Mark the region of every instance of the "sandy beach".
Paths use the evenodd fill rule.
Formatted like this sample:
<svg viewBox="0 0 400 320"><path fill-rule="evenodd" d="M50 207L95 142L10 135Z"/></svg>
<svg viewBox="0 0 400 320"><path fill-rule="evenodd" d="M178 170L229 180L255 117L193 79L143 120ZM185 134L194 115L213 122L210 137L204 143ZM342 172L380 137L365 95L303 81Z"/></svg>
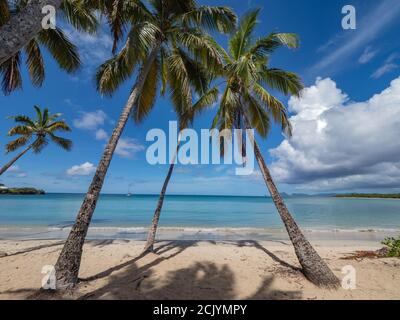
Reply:
<svg viewBox="0 0 400 320"><path fill-rule="evenodd" d="M379 242L369 241L346 241L338 240L313 242L316 248L338 277L343 278L342 268L347 265L352 265L356 271L356 290L328 290L318 288L305 279L300 270L292 246L286 241L162 241L157 243L155 253L140 257L144 242L131 240L91 240L86 242L80 272L80 282L75 291L55 296L38 293L43 275L41 271L43 266L55 263L63 242L62 240L0 240L0 299L41 299L54 298L77 299L312 299L400 299L400 259L395 258L343 260L357 250L375 250L382 247Z"/></svg>

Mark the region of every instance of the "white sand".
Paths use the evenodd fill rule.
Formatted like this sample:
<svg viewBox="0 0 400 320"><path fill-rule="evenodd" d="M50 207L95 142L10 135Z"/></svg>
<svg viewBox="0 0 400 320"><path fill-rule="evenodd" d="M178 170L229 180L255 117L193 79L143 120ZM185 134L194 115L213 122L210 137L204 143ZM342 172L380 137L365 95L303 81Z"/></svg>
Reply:
<svg viewBox="0 0 400 320"><path fill-rule="evenodd" d="M400 299L400 259L392 258L378 259L346 260L340 259L357 250L375 250L381 247L378 243L337 241L314 243L316 248L338 277L343 278L342 267L352 265L356 270L356 280L357 288L353 290L328 290L318 288L305 279L302 273L290 266L299 267L290 243L269 241L257 242L234 241L230 242L190 241L164 241L156 244L157 253L148 255L140 259L136 258L140 253L144 243L139 241L115 240L88 241L84 248L80 277L87 280L81 282L73 293L65 294L64 298L105 299ZM54 264L61 248L62 243L58 240L32 240L26 241L0 240L0 299L23 299L35 297L43 276L41 272L43 266Z"/></svg>

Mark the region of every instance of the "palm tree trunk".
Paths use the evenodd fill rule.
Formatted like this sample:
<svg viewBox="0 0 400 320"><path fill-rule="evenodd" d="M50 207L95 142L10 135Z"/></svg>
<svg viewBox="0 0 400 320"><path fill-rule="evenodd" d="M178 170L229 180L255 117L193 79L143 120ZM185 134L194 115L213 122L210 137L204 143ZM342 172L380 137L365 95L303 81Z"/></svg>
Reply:
<svg viewBox="0 0 400 320"><path fill-rule="evenodd" d="M263 157L259 149L257 142L254 139L254 147L255 155L264 179L276 207L285 226L295 250L295 252L300 263L304 274L310 281L319 286L322 287L334 288L339 286L340 282L327 265L318 254L302 233L286 206L278 190L266 165Z"/></svg>
<svg viewBox="0 0 400 320"><path fill-rule="evenodd" d="M179 149L179 144L178 146L172 162L170 165L168 172L163 185L154 215L153 214L152 224L149 230L146 244L144 248L143 253L152 252L154 248L154 243L159 221L162 208L168 184L172 175L175 164L175 160Z"/></svg>
<svg viewBox="0 0 400 320"><path fill-rule="evenodd" d="M158 41L153 48L146 61L143 65L139 73L136 83L109 141L104 150L103 155L97 168L91 184L79 211L75 222L55 266L57 282L57 289L64 289L71 288L77 283L82 253L83 246L90 222L96 206L104 180L117 144L134 106L142 89L147 75L158 53L162 41Z"/></svg>
<svg viewBox="0 0 400 320"><path fill-rule="evenodd" d="M4 173L20 158L32 148L32 145L29 146L15 157L9 162L0 169L0 176Z"/></svg>
<svg viewBox="0 0 400 320"><path fill-rule="evenodd" d="M250 133L250 140L253 145L255 155L266 185L270 193L279 214L284 224L290 239L293 245L304 275L314 284L321 287L336 288L340 285L340 281L334 274L305 237L287 208L275 184L268 168L265 162L258 145L253 135ZM242 110L247 128L252 128L246 114Z"/></svg>
<svg viewBox="0 0 400 320"><path fill-rule="evenodd" d="M0 27L0 64L1 64L19 51L34 37L42 30L42 20L44 16L42 13L42 8L47 5L53 6L57 10L60 6L63 0L30 0L24 9L11 17L8 23Z"/></svg>

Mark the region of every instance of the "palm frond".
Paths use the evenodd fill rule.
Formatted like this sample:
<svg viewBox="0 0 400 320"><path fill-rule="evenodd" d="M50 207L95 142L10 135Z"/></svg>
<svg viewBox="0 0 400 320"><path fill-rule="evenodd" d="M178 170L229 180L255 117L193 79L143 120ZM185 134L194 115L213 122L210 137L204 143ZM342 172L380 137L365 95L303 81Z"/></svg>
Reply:
<svg viewBox="0 0 400 320"><path fill-rule="evenodd" d="M9 21L10 16L10 12L9 7L8 0L0 0L0 26L4 25L5 23Z"/></svg>
<svg viewBox="0 0 400 320"><path fill-rule="evenodd" d="M258 39L252 46L249 50L250 53L259 56L264 56L271 53L278 48L282 46L285 46L292 49L298 48L299 44L299 39L297 35L293 33L271 33L266 37Z"/></svg>
<svg viewBox="0 0 400 320"><path fill-rule="evenodd" d="M250 94L246 93L243 98L247 108L246 112L248 117L250 118L251 126L263 137L267 136L270 129L270 123L268 115L266 111L261 105L257 99Z"/></svg>
<svg viewBox="0 0 400 320"><path fill-rule="evenodd" d="M60 137L55 135L51 133L49 135L51 140L57 145L61 147L63 149L69 151L73 148L72 147L73 144L71 140Z"/></svg>
<svg viewBox="0 0 400 320"><path fill-rule="evenodd" d="M264 69L260 74L260 80L264 83L270 87L279 91L286 95L291 94L296 96L300 96L299 95L304 86L300 78L297 74L279 69L275 68L270 69Z"/></svg>
<svg viewBox="0 0 400 320"><path fill-rule="evenodd" d="M20 147L26 145L26 144L29 140L30 136L29 135L25 135L20 137L6 144L6 152L9 153L14 151Z"/></svg>
<svg viewBox="0 0 400 320"><path fill-rule="evenodd" d="M8 136L21 135L23 135L28 136L32 134L32 128L28 126L24 125L19 125L12 128L8 131Z"/></svg>
<svg viewBox="0 0 400 320"><path fill-rule="evenodd" d="M52 123L45 127L47 133L48 132L63 131L70 132L71 130L71 129L68 125L68 124L63 121L55 121L57 122L52 122Z"/></svg>
<svg viewBox="0 0 400 320"><path fill-rule="evenodd" d="M78 30L90 33L95 33L97 29L98 25L98 21L95 13L93 9L90 5L90 1L84 0L66 0L61 3L60 10L62 11L64 19L75 28Z"/></svg>
<svg viewBox="0 0 400 320"><path fill-rule="evenodd" d="M9 95L13 91L22 88L22 78L20 72L20 52L19 52L4 62L0 66L0 74L2 77L2 90L5 95Z"/></svg>
<svg viewBox="0 0 400 320"><path fill-rule="evenodd" d="M155 59L153 62L145 80L143 87L140 93L137 101L132 112L132 116L135 122L139 123L149 114L153 107L157 96L157 91L159 84L159 60Z"/></svg>
<svg viewBox="0 0 400 320"><path fill-rule="evenodd" d="M238 59L247 49L251 41L251 35L257 23L257 19L260 9L253 9L245 14L240 20L239 25L233 36L229 39L229 50L231 55L234 59Z"/></svg>
<svg viewBox="0 0 400 320"><path fill-rule="evenodd" d="M70 73L74 72L79 68L81 64L77 48L67 37L62 31L63 30L56 28L58 29L52 29L42 30L38 35L38 40L40 44L47 48L60 67L66 71Z"/></svg>
<svg viewBox="0 0 400 320"><path fill-rule="evenodd" d="M237 18L233 10L227 7L205 6L201 6L193 10L182 15L182 20L183 24L192 27L199 27L207 29L211 31L219 31L225 33L232 32L236 25Z"/></svg>
<svg viewBox="0 0 400 320"><path fill-rule="evenodd" d="M32 81L33 85L38 87L41 86L44 80L45 76L44 63L42 55L38 44L36 39L32 39L25 47L26 57L26 63L30 77L31 81Z"/></svg>
<svg viewBox="0 0 400 320"><path fill-rule="evenodd" d="M267 110L272 116L274 120L281 125L281 129L289 136L291 136L292 132L291 124L290 123L286 108L282 102L272 95L259 84L255 84L253 89L253 93L257 96L260 101L264 103Z"/></svg>

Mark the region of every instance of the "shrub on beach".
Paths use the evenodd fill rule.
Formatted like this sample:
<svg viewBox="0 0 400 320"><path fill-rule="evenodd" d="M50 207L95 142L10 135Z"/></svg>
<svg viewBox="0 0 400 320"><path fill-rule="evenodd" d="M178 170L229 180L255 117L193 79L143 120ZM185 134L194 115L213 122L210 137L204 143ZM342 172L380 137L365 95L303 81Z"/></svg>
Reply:
<svg viewBox="0 0 400 320"><path fill-rule="evenodd" d="M388 257L400 257L400 236L396 239L392 237L387 238L381 243L385 245L389 248L388 254Z"/></svg>

